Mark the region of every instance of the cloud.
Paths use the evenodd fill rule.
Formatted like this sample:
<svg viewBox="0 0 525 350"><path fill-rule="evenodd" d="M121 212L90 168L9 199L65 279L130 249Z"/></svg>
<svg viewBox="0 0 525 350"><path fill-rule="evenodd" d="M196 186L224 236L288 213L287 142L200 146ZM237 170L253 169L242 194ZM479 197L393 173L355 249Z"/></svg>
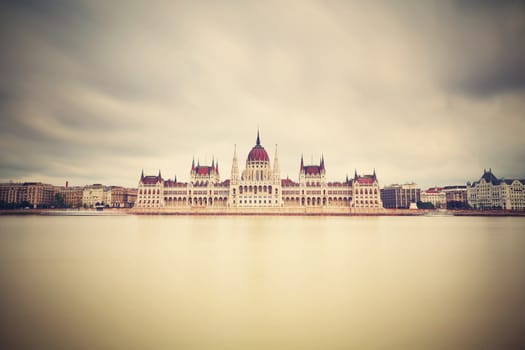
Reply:
<svg viewBox="0 0 525 350"><path fill-rule="evenodd" d="M0 93L0 179L43 179L60 184L67 178L72 183L100 182L133 186L142 168L151 173L159 171L186 181L193 155L204 163L219 158L223 178L228 177L234 143L242 160L253 145L257 128L271 157L278 143L282 175L297 178L300 155L315 162L324 153L329 178L340 180L355 170L369 173L375 168L382 183L413 181L426 185L457 183L477 178L482 167L491 167L500 175L524 177L525 167L521 130L525 130L523 78L524 49L521 43L525 22L522 3L425 2L416 4L384 2L311 1L250 3L230 1L201 3L173 2L51 2L3 2L2 21L3 30Z"/></svg>

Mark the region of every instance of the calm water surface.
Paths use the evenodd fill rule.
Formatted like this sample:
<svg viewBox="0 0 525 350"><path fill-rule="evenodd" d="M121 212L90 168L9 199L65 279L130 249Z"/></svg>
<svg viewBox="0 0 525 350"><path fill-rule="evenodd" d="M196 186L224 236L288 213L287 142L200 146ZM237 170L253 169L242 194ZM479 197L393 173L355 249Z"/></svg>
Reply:
<svg viewBox="0 0 525 350"><path fill-rule="evenodd" d="M174 217L168 216L68 217L0 217L0 314L4 348L75 349L496 349L518 348L525 338L525 218L393 217Z"/></svg>

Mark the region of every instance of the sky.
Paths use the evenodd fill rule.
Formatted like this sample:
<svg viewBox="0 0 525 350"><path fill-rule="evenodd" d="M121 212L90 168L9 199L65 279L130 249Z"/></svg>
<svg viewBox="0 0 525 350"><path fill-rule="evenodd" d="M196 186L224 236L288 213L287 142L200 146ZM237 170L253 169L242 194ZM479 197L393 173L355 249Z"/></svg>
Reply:
<svg viewBox="0 0 525 350"><path fill-rule="evenodd" d="M346 175L377 173L380 184L416 182L422 187L463 184L480 178L484 168L491 168L497 177L525 179L525 1L318 1L310 0L288 1L46 1L16 0L0 2L0 181L39 181L55 184L81 185L98 183L136 187L142 171L188 182L192 159L206 165L218 159L222 179L230 177L233 149L236 144L241 172L248 152L255 143L257 129L272 162L277 145L282 176L297 180L301 155L307 164L316 163L324 156L329 181L343 181Z"/></svg>

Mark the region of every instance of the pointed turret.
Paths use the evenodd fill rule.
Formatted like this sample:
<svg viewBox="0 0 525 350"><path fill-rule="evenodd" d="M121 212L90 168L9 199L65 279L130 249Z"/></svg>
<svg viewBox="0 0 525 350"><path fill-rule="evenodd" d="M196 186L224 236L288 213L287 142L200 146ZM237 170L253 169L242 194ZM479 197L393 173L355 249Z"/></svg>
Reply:
<svg viewBox="0 0 525 350"><path fill-rule="evenodd" d="M320 163L321 171L323 171L324 173L325 169L324 154L322 154L321 159L321 165Z"/></svg>
<svg viewBox="0 0 525 350"><path fill-rule="evenodd" d="M193 172L195 169L195 163L194 158L193 156L192 162L192 166L191 171Z"/></svg>
<svg viewBox="0 0 525 350"><path fill-rule="evenodd" d="M261 143L260 142L259 128L257 132L256 146L260 146Z"/></svg>
<svg viewBox="0 0 525 350"><path fill-rule="evenodd" d="M219 173L219 168L218 159L215 163L215 170L218 175Z"/></svg>
<svg viewBox="0 0 525 350"><path fill-rule="evenodd" d="M301 173L304 169L304 164L303 155L301 155L301 160L300 169Z"/></svg>
<svg viewBox="0 0 525 350"><path fill-rule="evenodd" d="M234 145L234 153L232 162L231 175L231 183L233 184L237 184L239 180L239 171L237 157L236 149L236 145Z"/></svg>
<svg viewBox="0 0 525 350"><path fill-rule="evenodd" d="M142 169L140 181L143 181L144 177L144 170Z"/></svg>
<svg viewBox="0 0 525 350"><path fill-rule="evenodd" d="M280 181L280 167L278 155L278 147L276 143L275 153L274 162L273 172L274 182L279 183Z"/></svg>
<svg viewBox="0 0 525 350"><path fill-rule="evenodd" d="M357 174L357 170L355 169L354 179L357 179L358 175Z"/></svg>

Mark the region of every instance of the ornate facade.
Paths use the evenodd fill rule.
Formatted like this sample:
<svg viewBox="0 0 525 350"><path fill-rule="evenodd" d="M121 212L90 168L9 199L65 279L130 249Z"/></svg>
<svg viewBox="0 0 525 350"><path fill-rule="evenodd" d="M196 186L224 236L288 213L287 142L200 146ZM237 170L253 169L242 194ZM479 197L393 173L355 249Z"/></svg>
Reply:
<svg viewBox="0 0 525 350"><path fill-rule="evenodd" d="M467 199L470 206L475 209L494 209L517 210L521 211L525 209L525 180L515 179L498 179L489 168L488 172L485 168L481 179L472 183L467 183Z"/></svg>
<svg viewBox="0 0 525 350"><path fill-rule="evenodd" d="M324 156L322 156L318 165L305 165L301 156L298 183L288 178L281 180L277 145L272 165L266 149L262 146L260 136L258 131L255 144L248 154L244 169L241 173L238 164L237 148L234 148L230 179L221 182L218 163L214 159L209 167L192 162L189 183L179 182L175 179L164 180L159 172L157 176L146 176L142 173L139 182L135 208L140 210L159 209L177 209L209 208L239 210L264 209L275 210L282 208L320 208L349 209L354 208L381 209L380 188L375 172L371 175L358 176L356 171L354 178L339 182L327 182Z"/></svg>
<svg viewBox="0 0 525 350"><path fill-rule="evenodd" d="M259 133L258 132L255 146L250 151L247 158L245 168L239 177L239 173L236 149L235 147L232 165L229 195L229 207L237 208L248 207L261 207L265 208L274 207L283 207L281 188L281 184L279 162L276 148L274 160L274 168L271 167L269 157L265 149L261 145Z"/></svg>

